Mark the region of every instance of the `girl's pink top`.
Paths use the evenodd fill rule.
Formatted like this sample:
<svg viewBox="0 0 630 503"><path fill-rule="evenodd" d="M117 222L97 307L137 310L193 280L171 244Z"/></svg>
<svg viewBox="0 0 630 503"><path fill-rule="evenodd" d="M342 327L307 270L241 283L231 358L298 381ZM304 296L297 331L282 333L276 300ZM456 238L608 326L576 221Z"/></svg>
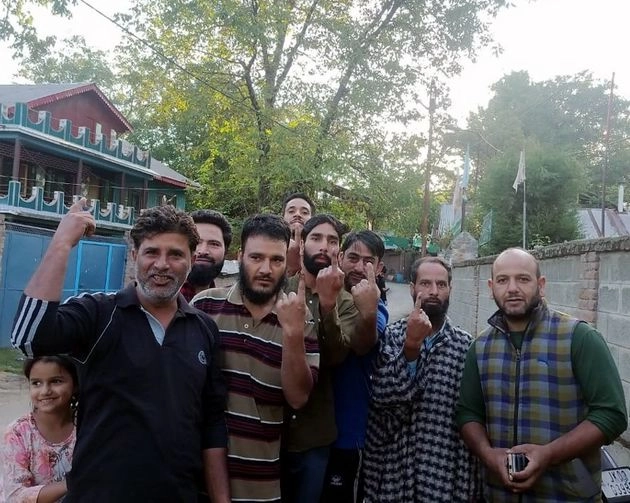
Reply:
<svg viewBox="0 0 630 503"><path fill-rule="evenodd" d="M3 441L0 447L0 501L10 503L36 503L39 493L44 486L52 482L62 481L71 468L72 455L76 439L76 427L67 439L59 443L52 443L46 440L37 429L33 414L29 413L10 424L4 434Z"/></svg>

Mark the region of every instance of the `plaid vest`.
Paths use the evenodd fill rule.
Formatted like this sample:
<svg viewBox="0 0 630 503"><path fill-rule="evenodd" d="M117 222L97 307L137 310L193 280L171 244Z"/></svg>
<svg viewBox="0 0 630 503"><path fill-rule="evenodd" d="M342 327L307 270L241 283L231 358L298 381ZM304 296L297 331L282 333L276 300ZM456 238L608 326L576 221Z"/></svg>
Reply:
<svg viewBox="0 0 630 503"><path fill-rule="evenodd" d="M508 448L525 443L546 444L570 431L587 416L587 405L572 371L571 346L573 331L579 320L549 309L543 300L535 310L524 335L521 350L516 350L509 338L509 330L500 312L496 313L488 321L491 326L480 335L476 343L476 354L486 411L486 427L492 447ZM520 497L505 490L498 480L491 477L486 481L489 501L551 502L570 501L600 501L596 499L590 500L586 483L589 475L596 486L600 486L600 458L599 449L584 457L549 468L540 478L532 489Z"/></svg>

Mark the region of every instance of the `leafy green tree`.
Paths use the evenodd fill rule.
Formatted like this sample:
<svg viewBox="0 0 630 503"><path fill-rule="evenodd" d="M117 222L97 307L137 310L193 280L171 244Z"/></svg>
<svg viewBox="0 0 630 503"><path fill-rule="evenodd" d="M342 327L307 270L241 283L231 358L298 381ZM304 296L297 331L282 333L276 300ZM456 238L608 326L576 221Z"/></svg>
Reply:
<svg viewBox="0 0 630 503"><path fill-rule="evenodd" d="M138 118L146 131L156 127L161 133L151 135L157 149L166 137L166 151L172 151L171 139L189 149L187 142L178 141L189 132L179 131L182 112L206 115L200 131L206 145L195 144L199 156L190 167L204 172L201 177L216 182L204 195L208 203L214 199L210 192L219 192L223 178L210 173L222 165L248 180L246 190L257 209L273 207L278 194L297 184L313 193L348 194L357 189L373 189L376 183L355 182L374 167L371 145L387 143L385 132L374 126L386 120L410 120L423 115L407 105L418 101L417 91L437 73L448 75L459 70L459 57L488 42L485 15L493 15L506 2L495 0L427 3L390 0L375 2L303 0L288 2L253 1L199 2L139 0L126 20L129 30L148 43L140 45L131 37L121 52L128 59L122 63L135 101L129 109L141 110ZM216 148L216 142L233 145L229 150ZM218 136L229 136L229 142L219 141ZM176 169L179 155L172 156ZM231 127L225 128L226 114Z"/></svg>
<svg viewBox="0 0 630 503"><path fill-rule="evenodd" d="M107 94L109 98L115 101L117 93L117 80L111 64L108 60L107 54L103 51L90 48L82 36L74 36L57 42L58 49L49 50L44 56L35 56L31 54L22 59L18 75L36 83L94 82Z"/></svg>
<svg viewBox="0 0 630 503"><path fill-rule="evenodd" d="M577 201L576 195L586 181L583 167L576 163L571 156L553 147L530 142L525 146L526 158L527 235L528 245L535 239L542 242L556 243L581 238L576 217ZM519 151L513 150L497 156L488 164L484 181L480 184L475 213L478 221L492 209L494 216L491 242L483 248L483 252L489 254L497 253L511 246L520 246L522 241L523 205L523 184L516 193L512 188L518 169Z"/></svg>

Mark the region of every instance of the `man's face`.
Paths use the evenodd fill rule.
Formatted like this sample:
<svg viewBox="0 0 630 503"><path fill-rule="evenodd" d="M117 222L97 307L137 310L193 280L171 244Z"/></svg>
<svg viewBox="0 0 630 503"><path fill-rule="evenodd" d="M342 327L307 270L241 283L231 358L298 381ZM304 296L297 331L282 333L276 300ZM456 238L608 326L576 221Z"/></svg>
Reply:
<svg viewBox="0 0 630 503"><path fill-rule="evenodd" d="M260 235L247 238L243 249L239 254L239 278L244 297L254 304L264 304L273 299L282 288L285 280L287 245L285 241L272 239L266 236Z"/></svg>
<svg viewBox="0 0 630 503"><path fill-rule="evenodd" d="M284 220L288 223L293 231L297 227L301 230L306 222L312 217L311 208L308 202L300 198L295 198L288 202L285 208L283 216Z"/></svg>
<svg viewBox="0 0 630 503"><path fill-rule="evenodd" d="M187 237L180 233L166 232L143 240L138 249L132 249L132 257L135 262L135 272L140 300L155 305L167 303L175 299L190 270L191 264L191 254Z"/></svg>
<svg viewBox="0 0 630 503"><path fill-rule="evenodd" d="M487 280L497 307L501 310L508 319L519 320L527 319L533 310L539 303L544 294L545 278L542 276L537 279L537 266L534 258L520 250L511 250L499 256L495 261L492 268L492 279Z"/></svg>
<svg viewBox="0 0 630 503"><path fill-rule="evenodd" d="M432 324L441 323L446 315L448 310L450 297L450 287L448 279L448 272L441 264L429 262L420 265L417 271L416 281L409 286L414 303L419 295L421 300L421 307L425 312L429 318Z"/></svg>
<svg viewBox="0 0 630 503"><path fill-rule="evenodd" d="M304 267L309 273L315 276L323 269L331 265L332 257L337 255L339 251L339 237L334 227L328 223L323 223L313 228L310 233L306 236L304 243L304 258L303 256Z"/></svg>
<svg viewBox="0 0 630 503"><path fill-rule="evenodd" d="M367 264L371 264L374 270L375 275L379 274L382 269L383 264L374 253L372 253L366 245L360 241L356 241L340 254L340 267L346 276L344 278L345 290L350 291L352 287L359 283L364 279L367 279Z"/></svg>
<svg viewBox="0 0 630 503"><path fill-rule="evenodd" d="M196 223L196 227L200 237L200 241L193 256L194 260L188 280L192 285L201 287L209 285L220 273L224 264L225 254L225 249L222 231L219 227L213 224L205 223Z"/></svg>

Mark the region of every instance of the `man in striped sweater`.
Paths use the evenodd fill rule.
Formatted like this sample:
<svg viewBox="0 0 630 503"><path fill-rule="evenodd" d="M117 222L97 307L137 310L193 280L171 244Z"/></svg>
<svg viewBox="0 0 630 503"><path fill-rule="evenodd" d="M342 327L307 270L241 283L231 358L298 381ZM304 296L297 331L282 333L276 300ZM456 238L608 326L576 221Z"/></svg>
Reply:
<svg viewBox="0 0 630 503"><path fill-rule="evenodd" d="M266 214L249 217L242 226L239 281L230 288L208 290L197 295L192 302L195 307L209 314L216 322L220 331L220 348L223 359L223 370L228 386L227 418L229 439L228 463L232 500L242 502L280 502L280 442L285 403L296 410L305 404L316 380L319 367L319 347L312 317L306 306L303 278L296 293L283 294L282 289L285 283L286 255L291 233L289 226L281 217Z"/></svg>

